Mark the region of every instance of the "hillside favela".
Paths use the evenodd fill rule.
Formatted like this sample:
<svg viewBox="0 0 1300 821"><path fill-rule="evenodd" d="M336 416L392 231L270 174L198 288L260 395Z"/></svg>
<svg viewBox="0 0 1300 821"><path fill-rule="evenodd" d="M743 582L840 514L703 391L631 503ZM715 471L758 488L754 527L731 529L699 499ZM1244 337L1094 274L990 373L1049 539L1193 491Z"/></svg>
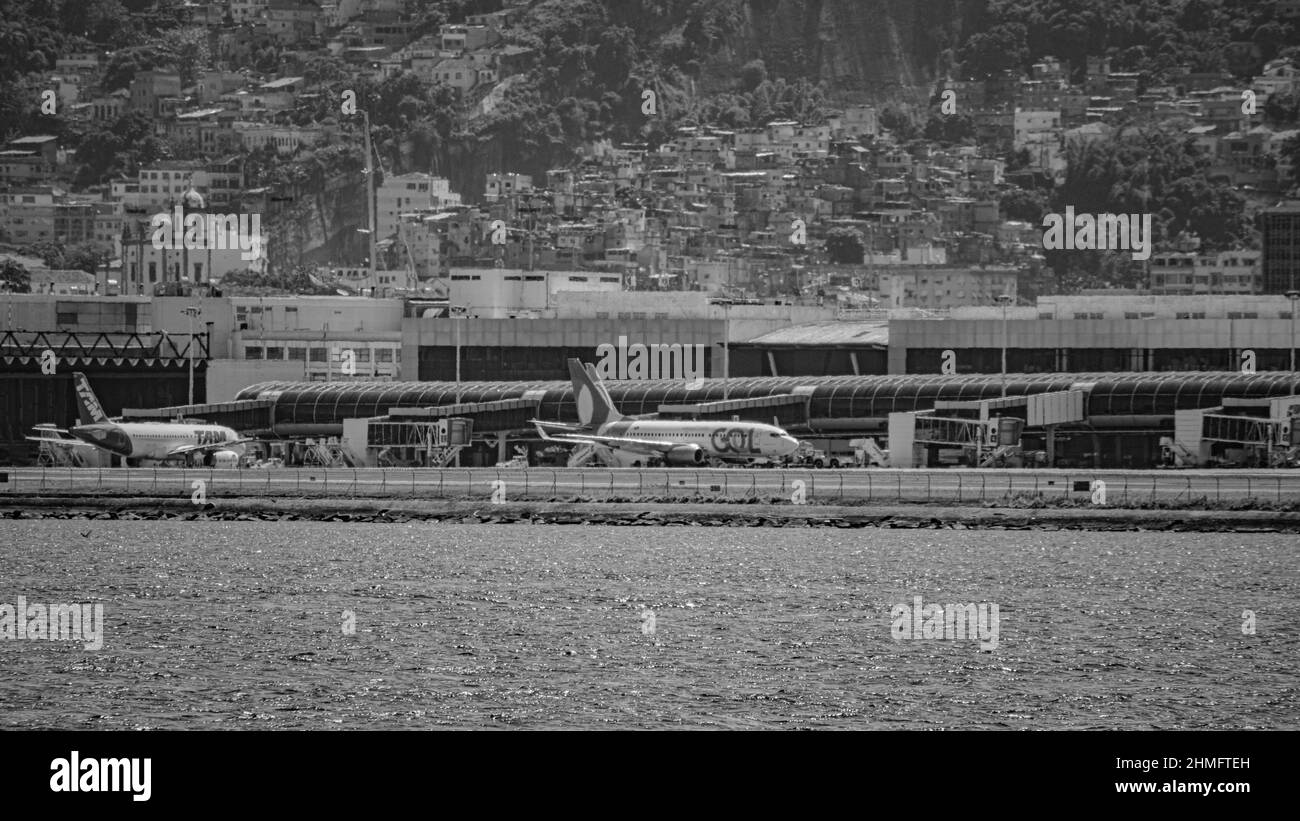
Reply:
<svg viewBox="0 0 1300 821"><path fill-rule="evenodd" d="M1300 0L185 0L3 0L0 27L0 508L16 554L0 596L95 601L109 614L101 649L63 641L0 643L0 665L32 660L4 726L27 729L213 729L322 727L285 705L308 704L350 729L667 727L762 728L1295 729L1295 690L1254 701L1226 696L1296 669L1296 537L1300 520ZM263 693L230 646L228 675L259 702L208 692L201 719L135 696L138 671L113 656L143 645L181 671L216 662L168 644L108 578L54 583L39 555L94 548L117 576L168 558L157 595L219 600L211 581L248 564L270 575L266 607L303 611L305 633L267 638L281 658L316 653L360 677L396 674L392 704L344 701L303 688ZM1136 657L1144 635L1111 624L1137 579L1160 608L1204 626L1088 689L1068 682L1074 657L1098 633ZM861 693L880 666L850 676L831 656L873 656L912 679L950 664L959 649L981 717ZM637 679L635 699L572 665L599 657L626 674L659 664L690 671L708 686ZM95 653L96 671L70 711L51 698L58 666ZM587 615L511 628L521 611L581 600L586 586L605 591ZM770 597L795 578L811 612L844 598L840 616L788 622ZM437 603L380 584L411 561L441 581ZM405 653L454 683L435 699ZM781 663L736 662L761 635ZM447 607L481 595L495 604L452 619ZM1127 700L1131 688L1175 692L1170 700ZM1220 676L1194 682L1177 672L1185 661ZM400 636L378 661L362 642ZM645 538L679 525L699 539ZM1180 562L1211 568L1190 584Z"/></svg>

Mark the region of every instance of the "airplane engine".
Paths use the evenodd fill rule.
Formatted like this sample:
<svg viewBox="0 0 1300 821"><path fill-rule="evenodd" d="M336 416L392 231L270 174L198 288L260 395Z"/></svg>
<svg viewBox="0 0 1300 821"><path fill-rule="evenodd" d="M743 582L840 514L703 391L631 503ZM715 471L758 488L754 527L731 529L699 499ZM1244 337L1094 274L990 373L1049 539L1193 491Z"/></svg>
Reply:
<svg viewBox="0 0 1300 821"><path fill-rule="evenodd" d="M670 466L702 466L707 460L703 449L697 445L689 444L675 447L667 451L664 455L664 462Z"/></svg>
<svg viewBox="0 0 1300 821"><path fill-rule="evenodd" d="M204 459L204 465L218 469L233 469L238 467L240 457L238 453L230 450L219 450L211 453Z"/></svg>

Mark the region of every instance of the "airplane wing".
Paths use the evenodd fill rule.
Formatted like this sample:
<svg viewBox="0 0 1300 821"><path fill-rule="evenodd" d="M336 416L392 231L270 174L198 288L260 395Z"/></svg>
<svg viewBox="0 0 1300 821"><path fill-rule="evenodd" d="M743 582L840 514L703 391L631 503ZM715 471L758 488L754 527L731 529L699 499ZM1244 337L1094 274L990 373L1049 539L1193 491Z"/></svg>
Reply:
<svg viewBox="0 0 1300 821"><path fill-rule="evenodd" d="M24 438L28 441L58 445L64 445L68 446L83 445L92 446L81 440L73 438L45 437L26 436Z"/></svg>
<svg viewBox="0 0 1300 821"><path fill-rule="evenodd" d="M550 434L584 433L587 429L577 425L533 419L527 422L533 425L539 432L543 439L548 438Z"/></svg>
<svg viewBox="0 0 1300 821"><path fill-rule="evenodd" d="M172 457L209 450L222 449L236 445L254 441L251 437L242 439L199 445L182 446L172 449L167 453L167 457Z"/></svg>
<svg viewBox="0 0 1300 821"><path fill-rule="evenodd" d="M543 436L547 439L574 444L591 444L633 452L653 455L662 454L682 445L682 443L662 440L648 440L587 434L562 434Z"/></svg>

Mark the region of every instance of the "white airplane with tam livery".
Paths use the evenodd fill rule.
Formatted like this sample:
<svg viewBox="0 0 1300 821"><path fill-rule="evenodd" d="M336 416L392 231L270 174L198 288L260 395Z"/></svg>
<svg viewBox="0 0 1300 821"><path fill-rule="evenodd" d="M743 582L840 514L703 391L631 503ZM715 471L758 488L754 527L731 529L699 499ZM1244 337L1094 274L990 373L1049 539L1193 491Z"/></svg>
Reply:
<svg viewBox="0 0 1300 821"><path fill-rule="evenodd" d="M668 466L703 466L712 461L749 463L760 460L779 460L799 449L799 441L777 426L751 422L642 419L628 418L619 413L594 367L569 358L568 363L581 426L532 420L542 438L562 443L591 446L607 465L641 467L658 461Z"/></svg>
<svg viewBox="0 0 1300 821"><path fill-rule="evenodd" d="M231 428L217 425L176 422L140 422L130 423L108 418L84 374L76 371L73 375L79 406L79 424L68 432L77 439L122 458L128 466L135 466L145 461L155 462L200 459L204 465L235 467L244 452L244 444L252 439L242 438Z"/></svg>

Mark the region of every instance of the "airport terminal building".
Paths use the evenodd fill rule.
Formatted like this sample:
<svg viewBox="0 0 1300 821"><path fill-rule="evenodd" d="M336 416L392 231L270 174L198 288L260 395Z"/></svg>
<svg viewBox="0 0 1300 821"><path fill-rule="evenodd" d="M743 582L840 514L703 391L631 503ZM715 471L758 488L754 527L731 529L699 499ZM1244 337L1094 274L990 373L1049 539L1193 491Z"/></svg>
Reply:
<svg viewBox="0 0 1300 821"><path fill-rule="evenodd" d="M1017 418L1024 448L1044 452L1052 465L1133 468L1158 465L1174 447L1192 463L1225 458L1228 451L1295 447L1290 421L1300 410L1300 398L1292 401L1291 373L1179 373L1159 374L1008 375L943 376L750 377L710 381L696 390L679 380L609 383L610 395L623 413L776 423L794 434L846 452L848 439L871 436L888 447L894 467L941 464L939 450L958 451L974 447L992 454L1000 442L989 431L991 421ZM248 387L237 400L260 405L265 432L279 437L344 435L346 420L409 421L468 418L483 444L484 465L505 457L507 442L540 445L527 420L579 421L569 382L313 384L271 382Z"/></svg>
<svg viewBox="0 0 1300 821"><path fill-rule="evenodd" d="M0 296L6 330L0 336L0 432L13 463L31 458L23 438L36 423L66 425L76 417L69 373L85 371L110 414L138 418L202 418L277 439L359 438L362 423L378 425L375 441L425 441L439 420L471 419L473 434L456 458L463 464L495 464L516 445L542 450L528 419L576 420L564 361L572 356L597 365L623 413L775 422L831 452L847 452L853 437L874 437L896 465L981 464L1003 448L1013 425L994 435L991 426L1016 418L1020 447L1061 466L1142 467L1158 464L1281 464L1290 458L1297 376L1291 366L1298 322L1286 295L1154 297L1137 295L1042 297L1036 305L924 311L838 311L832 306L719 302L693 292L566 293L541 316L482 316L436 301L339 297L247 298ZM351 457L358 464L378 457L361 445ZM203 311L197 321L182 310L192 304ZM707 380L693 391L686 387L694 376ZM195 399L188 405L191 366Z"/></svg>

